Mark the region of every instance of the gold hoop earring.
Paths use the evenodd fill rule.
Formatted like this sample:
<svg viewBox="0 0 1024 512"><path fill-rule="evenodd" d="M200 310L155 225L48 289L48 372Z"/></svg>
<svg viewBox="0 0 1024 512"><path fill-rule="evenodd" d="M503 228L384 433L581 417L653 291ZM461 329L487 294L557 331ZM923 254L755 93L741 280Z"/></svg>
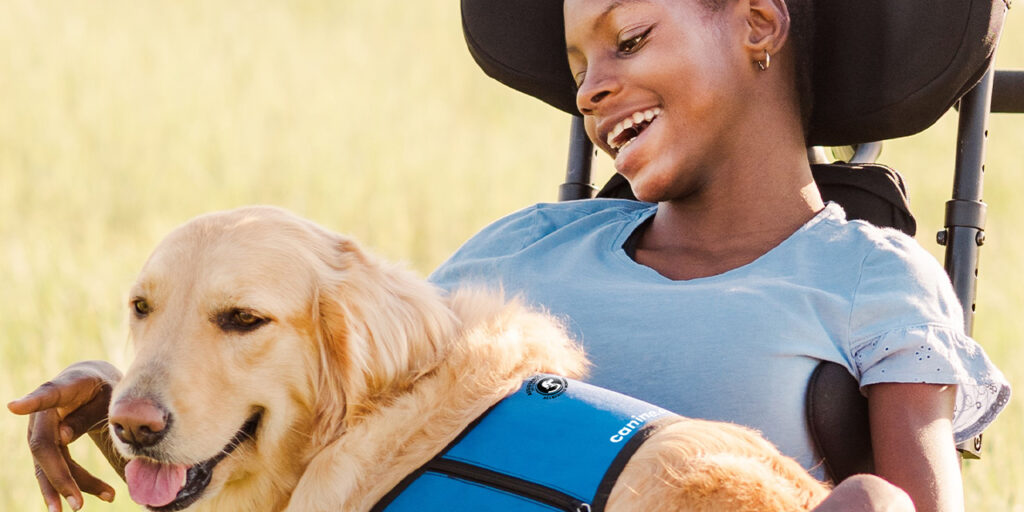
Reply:
<svg viewBox="0 0 1024 512"><path fill-rule="evenodd" d="M770 54L767 49L764 50L765 56L764 61L756 61L757 65L761 71L766 71L769 69L771 61Z"/></svg>

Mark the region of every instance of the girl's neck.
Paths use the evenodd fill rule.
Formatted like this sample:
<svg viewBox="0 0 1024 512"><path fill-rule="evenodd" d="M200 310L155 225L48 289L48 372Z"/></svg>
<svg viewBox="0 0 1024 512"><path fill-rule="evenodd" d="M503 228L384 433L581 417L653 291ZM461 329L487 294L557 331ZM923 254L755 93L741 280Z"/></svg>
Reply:
<svg viewBox="0 0 1024 512"><path fill-rule="evenodd" d="M709 184L687 197L659 203L656 215L639 238L636 249L636 261L652 268L670 279L681 280L717 275L750 263L766 253L786 239L823 209L824 205L805 159L785 169L762 169L758 172L748 171L742 179L725 179Z"/></svg>

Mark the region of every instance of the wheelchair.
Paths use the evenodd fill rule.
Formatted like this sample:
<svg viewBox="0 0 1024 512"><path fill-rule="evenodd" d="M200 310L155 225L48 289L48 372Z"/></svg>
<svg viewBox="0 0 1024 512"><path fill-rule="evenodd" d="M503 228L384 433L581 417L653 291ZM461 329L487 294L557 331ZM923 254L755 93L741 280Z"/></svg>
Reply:
<svg viewBox="0 0 1024 512"><path fill-rule="evenodd" d="M982 200L988 116L992 113L1024 113L1024 71L993 70L992 59L1009 4L1008 0L859 0L855 2L821 0L814 3L815 34L812 39L812 86L814 107L808 132L809 160L823 199L841 204L850 219L859 219L914 235L917 229L903 180L895 170L876 162L882 141L922 132L954 106L959 113L952 196L945 206L944 229L937 234L937 242L945 248L944 265L964 310L965 329L969 336L973 328L979 252L985 240L986 205ZM591 184L593 146L586 136L575 102L575 91L567 62L552 48L564 48L562 3L550 0L460 0L464 35L472 57L490 77L572 115L565 182L559 188L559 201L604 197L634 199L626 180L617 174L599 190ZM829 479L836 483L853 474L874 472L866 402L855 379L840 365L822 362L811 377L806 400L806 417ZM980 458L981 435L957 447L963 458ZM536 32L550 36L524 39L508 27L526 24L545 28ZM842 158L833 162L825 148L848 148Z"/></svg>

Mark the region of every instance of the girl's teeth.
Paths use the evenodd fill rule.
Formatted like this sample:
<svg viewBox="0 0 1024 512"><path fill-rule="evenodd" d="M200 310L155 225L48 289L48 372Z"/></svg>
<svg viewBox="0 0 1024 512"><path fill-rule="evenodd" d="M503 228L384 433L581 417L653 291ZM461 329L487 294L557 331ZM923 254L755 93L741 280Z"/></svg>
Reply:
<svg viewBox="0 0 1024 512"><path fill-rule="evenodd" d="M606 143L614 149L620 150L630 143L635 137L628 140L620 146L616 146L614 140L624 131L644 122L650 122L661 113L661 108L655 108L640 112L636 112L617 124L607 136Z"/></svg>

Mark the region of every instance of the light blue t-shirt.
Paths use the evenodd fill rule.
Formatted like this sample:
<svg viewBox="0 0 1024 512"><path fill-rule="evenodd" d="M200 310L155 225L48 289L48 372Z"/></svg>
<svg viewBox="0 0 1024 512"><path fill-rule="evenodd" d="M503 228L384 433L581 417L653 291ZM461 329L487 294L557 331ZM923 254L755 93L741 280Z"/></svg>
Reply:
<svg viewBox="0 0 1024 512"><path fill-rule="evenodd" d="M447 290L471 284L503 289L507 295L518 295L564 320L594 363L588 382L634 396L686 416L739 423L758 429L784 452L818 475L823 475L805 420L804 403L809 376L822 359L842 364L864 386L884 382L918 382L959 385L954 426L957 443L975 436L991 422L1009 399L1008 382L975 342L964 334L962 311L948 279L938 262L911 238L895 230L878 228L861 221L847 221L840 206L831 204L783 242L750 264L710 277L675 282L632 260L622 247L631 234L657 210L655 205L623 200L588 200L534 206L499 220L476 235L431 275L430 280Z"/></svg>

